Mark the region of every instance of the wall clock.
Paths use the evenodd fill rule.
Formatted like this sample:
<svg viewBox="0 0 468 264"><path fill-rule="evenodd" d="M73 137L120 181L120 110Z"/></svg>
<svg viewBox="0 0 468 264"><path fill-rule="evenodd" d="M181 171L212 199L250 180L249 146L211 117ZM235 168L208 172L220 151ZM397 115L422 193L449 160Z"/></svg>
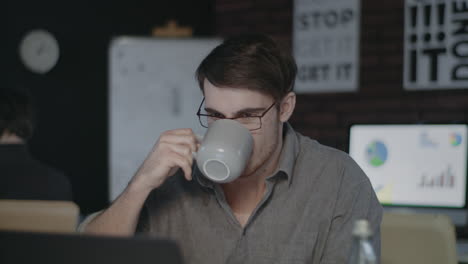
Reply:
<svg viewBox="0 0 468 264"><path fill-rule="evenodd" d="M59 45L55 37L51 33L47 31L42 29L37 29L39 30L34 30L27 33L25 35L21 41L19 48L19 52L20 58L23 63L27 69L35 73L40 74L44 74L50 71L57 64L59 57Z"/></svg>

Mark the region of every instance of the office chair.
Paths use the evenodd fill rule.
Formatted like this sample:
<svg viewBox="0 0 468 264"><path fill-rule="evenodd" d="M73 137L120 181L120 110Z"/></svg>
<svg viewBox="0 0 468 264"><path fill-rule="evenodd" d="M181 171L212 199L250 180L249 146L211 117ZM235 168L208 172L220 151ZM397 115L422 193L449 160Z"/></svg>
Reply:
<svg viewBox="0 0 468 264"><path fill-rule="evenodd" d="M51 201L29 200L0 200L0 230L28 231L33 232L53 232L66 233L75 232L78 221L79 213L79 208L75 203L67 201Z"/></svg>
<svg viewBox="0 0 468 264"><path fill-rule="evenodd" d="M421 214L399 213L393 213L385 212L383 218L381 229L381 264L457 264L456 242L455 229L453 224L448 216L437 214Z"/></svg>

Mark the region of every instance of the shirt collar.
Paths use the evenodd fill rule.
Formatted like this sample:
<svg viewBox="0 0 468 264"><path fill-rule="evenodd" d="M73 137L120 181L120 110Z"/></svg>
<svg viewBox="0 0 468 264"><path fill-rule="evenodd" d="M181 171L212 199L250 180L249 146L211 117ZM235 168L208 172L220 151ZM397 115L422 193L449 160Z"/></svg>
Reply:
<svg viewBox="0 0 468 264"><path fill-rule="evenodd" d="M273 175L267 178L267 180L272 179L278 176L283 175L287 178L289 186L291 184L294 171L295 162L297 157L299 153L299 145L296 133L292 127L289 123L285 123L283 129L283 144L281 152L279 159L278 166Z"/></svg>
<svg viewBox="0 0 468 264"><path fill-rule="evenodd" d="M292 181L294 167L297 156L299 152L299 145L297 137L295 131L289 123L285 123L283 127L283 144L279 160L278 166L274 173L266 179L269 180L275 178L278 176L284 175L288 181L288 185L290 185ZM192 179L196 179L200 185L210 188L214 188L215 183L206 178L199 169L195 162L192 169Z"/></svg>

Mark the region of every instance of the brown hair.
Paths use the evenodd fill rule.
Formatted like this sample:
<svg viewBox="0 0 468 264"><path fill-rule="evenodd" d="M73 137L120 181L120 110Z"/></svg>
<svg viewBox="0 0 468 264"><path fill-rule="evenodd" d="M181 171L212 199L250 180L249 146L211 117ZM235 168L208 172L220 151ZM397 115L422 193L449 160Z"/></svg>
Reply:
<svg viewBox="0 0 468 264"><path fill-rule="evenodd" d="M292 56L288 53L283 53L271 38L262 34L246 34L229 38L210 52L196 70L196 75L200 88L203 93L203 85L205 78L214 85L219 87L244 88L260 92L264 94L271 95L275 100L279 101L289 92L293 90L294 83L297 71L297 66Z"/></svg>
<svg viewBox="0 0 468 264"><path fill-rule="evenodd" d="M22 88L8 88L0 87L0 136L6 132L14 134L22 139L27 140L32 136L34 123L33 100L31 93L27 90Z"/></svg>

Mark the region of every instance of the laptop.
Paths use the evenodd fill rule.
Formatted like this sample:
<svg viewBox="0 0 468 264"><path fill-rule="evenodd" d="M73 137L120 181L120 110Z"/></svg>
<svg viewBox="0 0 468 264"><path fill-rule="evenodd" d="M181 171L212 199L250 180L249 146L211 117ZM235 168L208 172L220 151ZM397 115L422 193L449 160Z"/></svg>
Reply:
<svg viewBox="0 0 468 264"><path fill-rule="evenodd" d="M119 264L155 264L159 263L170 264L182 264L183 262L181 253L176 243L169 240L157 239L146 237L125 237L93 236L77 234L38 233L2 231L0 234L0 263L5 264L29 264L36 263L59 264L65 263L70 264L100 263Z"/></svg>

